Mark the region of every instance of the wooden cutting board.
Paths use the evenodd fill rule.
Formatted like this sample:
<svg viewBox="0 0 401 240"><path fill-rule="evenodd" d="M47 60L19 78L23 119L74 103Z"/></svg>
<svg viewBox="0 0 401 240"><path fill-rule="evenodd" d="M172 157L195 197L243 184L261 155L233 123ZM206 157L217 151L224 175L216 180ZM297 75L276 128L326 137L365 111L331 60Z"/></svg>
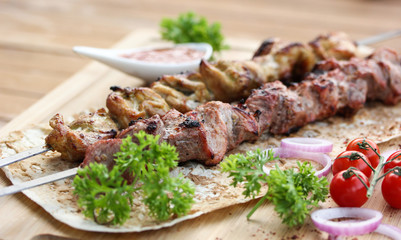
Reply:
<svg viewBox="0 0 401 240"><path fill-rule="evenodd" d="M265 203L253 216L251 220L246 221L246 215L252 208L257 200L219 210L176 225L172 227L159 230L139 233L117 234L108 234L87 232L74 229L55 220L50 215L21 193L10 196L0 198L0 239L59 239L63 237L77 239L320 239L327 239L327 235L316 230L310 220L307 220L304 226L291 229L283 225L275 213L272 204ZM84 110L104 107L106 97L110 91L109 87L114 85L127 86L140 86L144 84L142 80L129 76L96 62L92 62L82 70L66 81L9 123L0 132L0 136L5 136L8 132L21 129L33 124L46 122L56 113L60 113L66 116L71 116ZM228 39L231 49L223 53L221 57L229 59L249 59L262 40ZM142 29L134 32L126 37L113 47L117 48L125 48L157 44L161 42L156 31ZM400 224L401 212L387 207L380 195L378 190L365 207L376 209L383 212L385 216L383 222L399 226ZM11 184L1 171L0 180L0 187ZM361 238L366 239L381 237L375 233ZM323 206L335 206L330 200Z"/></svg>

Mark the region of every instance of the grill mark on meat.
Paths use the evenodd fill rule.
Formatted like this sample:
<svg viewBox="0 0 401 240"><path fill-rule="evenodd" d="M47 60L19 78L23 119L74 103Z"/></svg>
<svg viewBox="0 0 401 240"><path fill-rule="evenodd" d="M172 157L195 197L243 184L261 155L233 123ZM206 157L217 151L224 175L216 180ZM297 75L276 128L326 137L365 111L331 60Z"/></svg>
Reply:
<svg viewBox="0 0 401 240"><path fill-rule="evenodd" d="M153 133L157 128L157 124L154 122L150 122L148 126L146 128L146 132L151 133Z"/></svg>
<svg viewBox="0 0 401 240"><path fill-rule="evenodd" d="M200 127L200 122L196 120L193 120L189 118L186 118L183 122L178 125L181 127L191 128Z"/></svg>

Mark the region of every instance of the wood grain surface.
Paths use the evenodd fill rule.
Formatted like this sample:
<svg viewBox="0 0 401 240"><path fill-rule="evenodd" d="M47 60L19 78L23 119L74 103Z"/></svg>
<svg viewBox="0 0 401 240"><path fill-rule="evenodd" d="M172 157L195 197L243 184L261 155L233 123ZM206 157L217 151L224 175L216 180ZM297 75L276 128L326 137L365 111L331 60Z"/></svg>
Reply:
<svg viewBox="0 0 401 240"><path fill-rule="evenodd" d="M142 85L142 81L76 55L70 49L75 45L85 45L97 47L122 47L146 45L158 40L158 25L162 17L175 17L180 13L191 10L206 17L211 21L221 22L223 32L233 49L224 54L230 58L243 58L249 56L252 51L264 39L274 36L291 41L307 41L322 33L341 30L346 32L355 39L359 39L383 32L401 28L401 1L395 0L314 0L292 1L251 0L246 2L237 0L206 1L150 0L137 1L119 0L112 1L100 0L80 0L62 1L40 0L0 0L0 128L0 135L4 135L9 131L22 128L31 123L45 122L55 113L60 111L66 115L77 113L84 107L104 106L104 100L110 85ZM246 221L245 216L255 202L221 210L161 231L152 231L139 234L102 234L79 231L57 222L48 214L22 194L0 198L0 239L57 239L61 237L81 239L258 239L278 239L305 238L306 234L284 228L276 217L270 217L272 208L268 206L257 212L252 221ZM389 46L401 52L401 38L381 42L374 46ZM9 185L9 180L0 172L0 186ZM378 235L371 235L363 239L376 239Z"/></svg>

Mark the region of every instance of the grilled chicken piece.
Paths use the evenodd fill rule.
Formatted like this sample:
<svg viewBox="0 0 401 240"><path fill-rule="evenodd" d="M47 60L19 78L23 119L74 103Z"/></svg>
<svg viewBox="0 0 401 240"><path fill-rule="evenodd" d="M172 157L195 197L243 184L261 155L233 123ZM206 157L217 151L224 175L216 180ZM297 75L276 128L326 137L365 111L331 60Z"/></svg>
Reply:
<svg viewBox="0 0 401 240"><path fill-rule="evenodd" d="M106 101L106 105L109 110L110 114L118 123L120 128L127 128L131 122L136 120L140 118L148 118L156 114L163 115L167 112L170 108L164 99L158 94L152 90L148 88L143 87L133 88L122 88L115 86L110 88L113 92L109 94Z"/></svg>
<svg viewBox="0 0 401 240"><path fill-rule="evenodd" d="M339 60L347 60L351 58L356 56L356 52L359 50L355 42L349 38L349 36L342 32L334 32L325 35L321 35L309 43L309 44L312 49L318 60L326 60L333 57Z"/></svg>
<svg viewBox="0 0 401 240"><path fill-rule="evenodd" d="M87 147L92 144L102 139L114 138L116 136L118 128L105 109L100 109L93 113L80 115L77 119L68 125L66 125L61 115L57 114L50 120L49 124L53 129L50 134L46 138L46 144L54 150L60 152L63 159L69 161L80 161L84 158Z"/></svg>
<svg viewBox="0 0 401 240"><path fill-rule="evenodd" d="M253 61L259 64L265 69L266 74L266 78L264 82L269 82L277 80L280 80L286 84L293 82L297 82L304 78L305 74L311 71L314 66L316 62L316 58L312 51L306 45L299 43L294 43L278 48L273 47L270 51L268 55L264 55L254 56ZM274 68L271 66L275 66Z"/></svg>
<svg viewBox="0 0 401 240"><path fill-rule="evenodd" d="M280 49L285 47L285 46L289 44L285 42L278 38L270 38L266 40L262 42L262 43L254 53L252 59L254 59L258 57L269 55L272 55Z"/></svg>
<svg viewBox="0 0 401 240"><path fill-rule="evenodd" d="M253 61L236 61L220 60L215 65L202 60L199 69L201 76L207 87L213 94L215 100L226 102L230 102L242 99L248 97L252 89L254 89L262 85L266 81L265 73L259 64Z"/></svg>
<svg viewBox="0 0 401 240"><path fill-rule="evenodd" d="M170 107L175 109L183 113L190 111L194 109L198 106L212 99L211 95L203 82L199 81L201 77L199 73L191 73L184 75L185 74L177 75L165 75L161 77L161 79L155 82L151 85L151 89L160 95L167 102Z"/></svg>

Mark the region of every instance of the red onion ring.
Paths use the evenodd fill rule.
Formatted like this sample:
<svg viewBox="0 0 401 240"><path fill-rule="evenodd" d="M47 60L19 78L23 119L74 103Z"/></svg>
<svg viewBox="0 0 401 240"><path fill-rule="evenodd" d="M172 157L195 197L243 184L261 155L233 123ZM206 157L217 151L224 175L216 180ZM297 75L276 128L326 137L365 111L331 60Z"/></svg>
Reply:
<svg viewBox="0 0 401 240"><path fill-rule="evenodd" d="M374 231L376 232L387 236L393 239L397 240L401 240L401 229L400 229L396 227L391 225L381 223L383 224L378 225L380 226Z"/></svg>
<svg viewBox="0 0 401 240"><path fill-rule="evenodd" d="M284 148L272 148L265 151L272 150L275 152L275 156L278 156L282 158L299 158L311 160L317 162L322 165L324 166L322 170L316 171L315 175L319 177L325 176L330 172L331 168L331 160L329 156L327 154L314 152L310 152L298 151L290 149ZM271 171L267 167L263 166L263 170L267 175Z"/></svg>
<svg viewBox="0 0 401 240"><path fill-rule="evenodd" d="M308 152L312 152L325 153L331 152L333 147L333 143L327 140L318 138L311 138L295 137L293 138L286 138L281 141L281 148L291 149L296 150Z"/></svg>
<svg viewBox="0 0 401 240"><path fill-rule="evenodd" d="M378 228L381 222L383 216L380 212L375 210L364 208L359 208L342 207L338 208L334 208L322 209L312 212L311 217L313 222L318 229L326 232L332 235L339 236L346 236L361 235L373 232ZM358 218L363 220L357 221L349 221L337 222L331 221L332 219L343 218Z"/></svg>

